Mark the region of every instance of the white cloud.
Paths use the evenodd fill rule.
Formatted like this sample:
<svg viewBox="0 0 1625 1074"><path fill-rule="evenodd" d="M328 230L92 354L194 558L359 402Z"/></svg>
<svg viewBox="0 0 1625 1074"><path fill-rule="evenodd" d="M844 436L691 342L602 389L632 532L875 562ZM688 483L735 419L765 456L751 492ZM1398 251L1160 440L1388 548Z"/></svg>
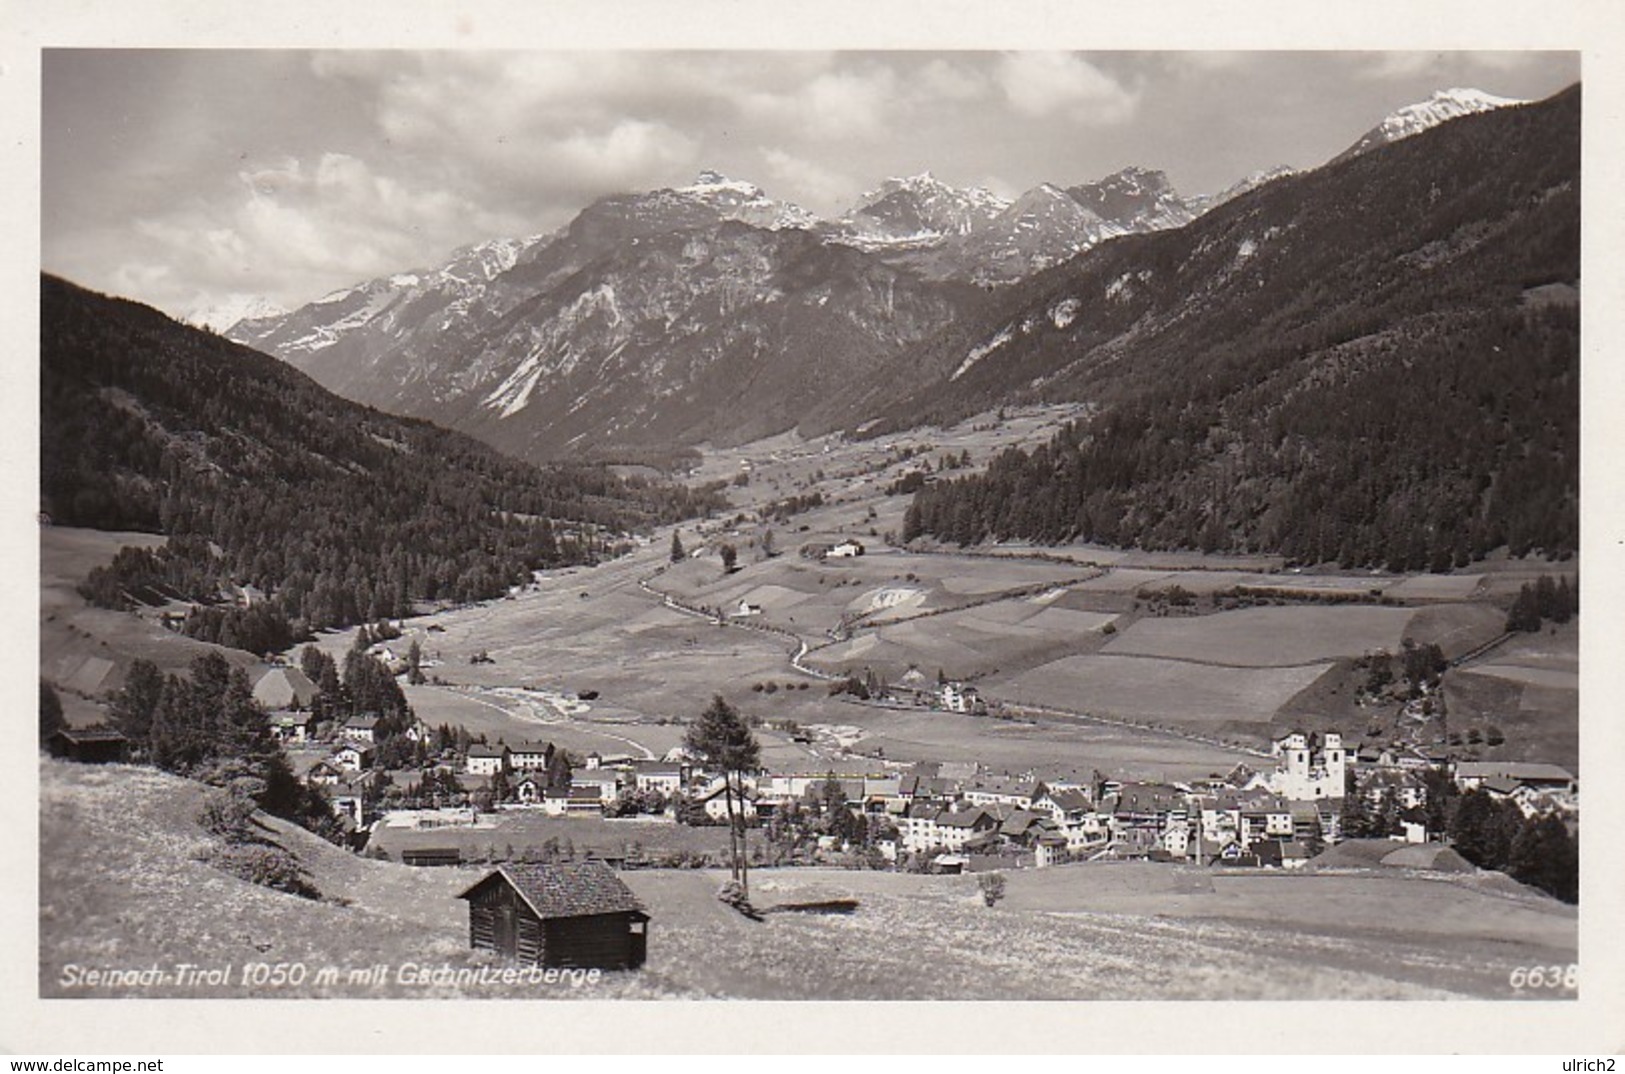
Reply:
<svg viewBox="0 0 1625 1074"><path fill-rule="evenodd" d="M1132 117L1138 102L1139 92L1129 90L1097 66L1074 54L1049 52L1022 52L1002 54L996 69L996 76L1012 106L1022 113L1033 116L1063 114L1082 121L1101 124L1117 124Z"/></svg>
<svg viewBox="0 0 1625 1074"><path fill-rule="evenodd" d="M890 68L872 68L865 70L830 70L786 91L762 90L744 93L737 98L740 111L746 117L774 126L788 126L803 135L819 141L878 140L890 132L893 115L900 103L898 78Z"/></svg>
<svg viewBox="0 0 1625 1074"><path fill-rule="evenodd" d="M1401 79L1414 77L1442 67L1445 54L1434 52L1374 52L1357 54L1356 73L1361 77L1372 79Z"/></svg>
<svg viewBox="0 0 1625 1074"><path fill-rule="evenodd" d="M992 88L988 75L965 64L938 58L926 64L913 80L920 95L939 102L967 102L984 98Z"/></svg>
<svg viewBox="0 0 1625 1074"><path fill-rule="evenodd" d="M808 160L778 148L764 148L761 155L769 174L783 186L782 196L825 214L832 214L843 210L852 199L857 185L851 176Z"/></svg>
<svg viewBox="0 0 1625 1074"><path fill-rule="evenodd" d="M265 294L285 304L297 304L318 293L365 278L426 264L469 240L470 229L490 235L523 233L520 221L492 213L452 191L414 186L377 172L357 157L329 152L311 163L293 159L238 174L232 194L194 203L193 207L136 219L131 226L136 243L130 257L115 270L115 278L141 285L130 290L174 306L195 300L171 271L156 266L183 265L193 291Z"/></svg>
<svg viewBox="0 0 1625 1074"><path fill-rule="evenodd" d="M540 164L567 168L586 182L635 188L655 181L674 170L692 165L696 158L696 141L663 124L627 118L602 131L574 131L559 139L531 148L527 155Z"/></svg>

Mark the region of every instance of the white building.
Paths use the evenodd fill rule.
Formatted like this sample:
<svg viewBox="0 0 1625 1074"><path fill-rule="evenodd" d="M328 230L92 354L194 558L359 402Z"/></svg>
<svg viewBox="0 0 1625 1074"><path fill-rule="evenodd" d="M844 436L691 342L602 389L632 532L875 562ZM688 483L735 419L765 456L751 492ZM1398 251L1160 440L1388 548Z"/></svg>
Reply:
<svg viewBox="0 0 1625 1074"><path fill-rule="evenodd" d="M465 763L465 770L468 774L489 776L508 769L509 749L505 746L493 746L477 743L469 747Z"/></svg>
<svg viewBox="0 0 1625 1074"><path fill-rule="evenodd" d="M1274 742L1271 751L1277 757L1278 769L1268 778L1269 790L1292 801L1344 797L1347 760L1339 732L1326 732L1317 744L1304 732L1295 731Z"/></svg>
<svg viewBox="0 0 1625 1074"><path fill-rule="evenodd" d="M619 795L620 787L620 773L610 769L600 768L593 770L574 773L572 777L572 790L591 788L596 790L599 800L603 803L614 802Z"/></svg>
<svg viewBox="0 0 1625 1074"><path fill-rule="evenodd" d="M729 815L729 805L725 786L721 781L717 781L712 788L696 799L710 819L716 822L726 823ZM741 817L747 821L753 819L757 814L756 803L758 796L755 791L747 787L741 792L736 788L732 801L733 815L737 818Z"/></svg>
<svg viewBox="0 0 1625 1074"><path fill-rule="evenodd" d="M509 749L509 765L516 771L534 771L545 770L552 752L552 746L546 742L519 742Z"/></svg>
<svg viewBox="0 0 1625 1074"><path fill-rule="evenodd" d="M376 716L355 716L346 721L342 728L342 737L349 741L370 744L376 743L376 729L380 719Z"/></svg>
<svg viewBox="0 0 1625 1074"><path fill-rule="evenodd" d="M985 710L985 705L981 700L975 687L958 682L948 682L941 687L940 696L942 706L949 711L960 713L970 713Z"/></svg>
<svg viewBox="0 0 1625 1074"><path fill-rule="evenodd" d="M683 768L679 765L655 762L642 762L634 765L633 770L634 783L637 790L647 793L660 793L668 798L678 794L683 790L684 780Z"/></svg>
<svg viewBox="0 0 1625 1074"><path fill-rule="evenodd" d="M351 772L359 772L365 770L371 762L372 756L372 751L370 747L361 743L347 743L338 749L334 755L334 763L341 770Z"/></svg>
<svg viewBox="0 0 1625 1074"><path fill-rule="evenodd" d="M833 546L827 555L832 558L846 558L862 556L865 550L861 542L856 540L848 539Z"/></svg>

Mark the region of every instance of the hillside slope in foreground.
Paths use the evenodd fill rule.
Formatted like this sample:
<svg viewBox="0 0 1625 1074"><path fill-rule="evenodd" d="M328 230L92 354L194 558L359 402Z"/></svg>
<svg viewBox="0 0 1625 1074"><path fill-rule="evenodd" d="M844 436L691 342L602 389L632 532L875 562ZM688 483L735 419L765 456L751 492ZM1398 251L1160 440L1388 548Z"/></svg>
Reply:
<svg viewBox="0 0 1625 1074"><path fill-rule="evenodd" d="M312 900L245 883L207 863L212 837L195 821L205 788L155 771L121 766L91 767L41 762L40 992L43 997L188 996L875 999L1251 999L1514 998L1508 977L1514 967L1575 962L1576 911L1496 877L1419 874L1378 868L1291 875L1228 875L1164 865L1125 863L1010 873L1007 897L992 910L981 905L974 878L800 869L753 873L758 905L849 895L862 905L849 917L779 914L754 924L715 902L716 873L656 871L623 874L652 913L648 964L642 972L550 984L414 984L401 979L414 970L498 965L466 948L466 909L454 896L483 872L475 869L420 869L357 858L282 823L265 819L263 835L295 854L322 899ZM168 975L165 982L88 986L86 971L154 968ZM244 982L249 963L304 966L301 985ZM224 975L223 984L176 971L182 964ZM350 981L350 973L380 966L383 973ZM317 983L326 967L337 969L337 981Z"/></svg>

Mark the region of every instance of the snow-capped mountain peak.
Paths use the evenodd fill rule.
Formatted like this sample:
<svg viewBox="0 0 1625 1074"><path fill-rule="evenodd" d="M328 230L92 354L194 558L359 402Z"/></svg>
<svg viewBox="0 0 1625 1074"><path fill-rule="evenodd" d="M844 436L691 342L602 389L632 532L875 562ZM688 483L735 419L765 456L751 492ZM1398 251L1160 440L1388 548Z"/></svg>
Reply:
<svg viewBox="0 0 1625 1074"><path fill-rule="evenodd" d="M288 313L286 309L262 296L233 294L222 299L191 311L183 318L186 323L222 334L242 322L282 316Z"/></svg>
<svg viewBox="0 0 1625 1074"><path fill-rule="evenodd" d="M815 215L795 203L778 201L767 196L761 188L747 181L732 179L717 171L708 169L700 172L694 183L674 189L671 193L705 204L725 219L737 220L754 226L775 230L790 228L811 228L819 222Z"/></svg>
<svg viewBox="0 0 1625 1074"><path fill-rule="evenodd" d="M838 223L837 241L867 249L929 245L948 237L968 235L981 229L1009 207L1010 202L981 187L957 188L938 180L929 170L912 176L887 178L877 189L864 193Z"/></svg>
<svg viewBox="0 0 1625 1074"><path fill-rule="evenodd" d="M1453 88L1437 91L1427 100L1402 107L1385 118L1380 126L1386 136L1392 141L1407 137L1451 119L1526 102L1496 96L1471 88Z"/></svg>
<svg viewBox="0 0 1625 1074"><path fill-rule="evenodd" d="M1435 91L1427 100L1403 106L1392 112L1351 147L1334 159L1334 163L1357 156L1377 147L1407 138L1445 122L1465 116L1529 102L1523 100L1501 97L1473 88L1456 87Z"/></svg>

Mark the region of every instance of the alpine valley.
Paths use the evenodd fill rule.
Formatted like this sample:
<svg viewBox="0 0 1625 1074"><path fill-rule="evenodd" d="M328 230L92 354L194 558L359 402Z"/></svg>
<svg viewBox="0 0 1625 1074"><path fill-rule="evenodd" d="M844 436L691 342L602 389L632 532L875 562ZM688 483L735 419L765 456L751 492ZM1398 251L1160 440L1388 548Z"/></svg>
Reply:
<svg viewBox="0 0 1625 1074"><path fill-rule="evenodd" d="M1215 193L1183 194L1152 159L1096 179L1058 174L1024 192L959 187L937 176L1013 174L1003 148L1030 139L1037 160L1127 159L1057 152L1035 138L1114 134L1069 111L1028 115L988 83L986 124L1013 128L1012 141L970 140L966 104L886 150L940 170L881 181L842 211L816 213L711 170L687 185L607 196L585 168L565 227L466 246L437 267L396 266L363 245L477 218L461 198L390 202L371 181L325 187L299 159L265 165L268 203L321 206L291 261L261 244L254 276L189 271L159 294L211 295L206 280L279 280L345 251L380 275L289 311L241 294L177 320L42 271L40 280L39 735L39 997L965 1000L1112 999L1321 1000L1573 1000L1579 979L1580 87L1529 103L1459 88L1281 153L1328 162L1259 172ZM286 83L287 61L227 57L243 89L290 85L289 126L355 152L355 177L400 175L375 148L409 116L469 120L432 57L317 57L366 117ZM505 204L535 196L543 167L577 182L570 152L514 135L498 186L465 140L430 142L438 184ZM241 181L239 95L204 123L200 75L173 58L157 61L192 142L232 146L224 166ZM453 67L499 130L551 63L503 68L484 53ZM164 176L154 212L193 212L156 136L93 191ZM636 116L681 64L654 81L602 79L583 91L607 117ZM1230 144L1257 116L1219 83L1181 82L1249 120L1168 152ZM101 129L70 108L52 134L85 160ZM696 140L658 169L605 172L683 178L720 143ZM630 120L593 158L663 141ZM1574 77L1575 55L1516 87L1540 95ZM136 62L75 58L124 90ZM135 280L112 241L93 248L112 282ZM688 130L758 138L708 110ZM528 972L592 974L566 989ZM1247 89L1274 101L1275 66ZM776 53L749 63L783 82ZM82 186L85 165L43 176ZM186 254L213 238L183 227Z"/></svg>
<svg viewBox="0 0 1625 1074"><path fill-rule="evenodd" d="M1093 183L1039 186L1012 201L923 175L886 181L836 220L824 221L749 184L706 172L692 186L602 198L557 233L484 243L458 252L446 265L368 281L285 314L239 320L227 335L278 356L349 399L456 428L530 461L742 443L795 428L804 434L923 424L1018 400L1131 399L1166 390L1187 363L1208 364L1219 349L1243 364L1246 386L1325 386L1343 365L1323 359L1392 301L1455 339L1470 339L1492 306L1516 305L1524 283L1577 282L1577 92L1528 108L1472 90L1449 90L1394 114L1325 167L1302 174L1275 168L1216 195L1184 198L1160 172L1132 167ZM1534 246L1523 239L1535 215L1542 225Z"/></svg>

